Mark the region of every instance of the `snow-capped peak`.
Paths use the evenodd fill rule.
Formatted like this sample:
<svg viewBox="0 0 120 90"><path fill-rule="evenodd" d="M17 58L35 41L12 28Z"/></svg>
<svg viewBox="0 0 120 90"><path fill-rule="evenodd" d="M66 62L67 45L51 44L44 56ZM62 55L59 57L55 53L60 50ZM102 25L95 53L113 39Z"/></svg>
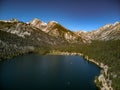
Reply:
<svg viewBox="0 0 120 90"><path fill-rule="evenodd" d="M34 18L31 22L31 24L35 24L39 22L43 22L37 18Z"/></svg>
<svg viewBox="0 0 120 90"><path fill-rule="evenodd" d="M57 23L59 22L53 21L49 21L52 23Z"/></svg>
<svg viewBox="0 0 120 90"><path fill-rule="evenodd" d="M30 23L31 25L42 30L44 30L46 27L47 25L48 24L42 21L37 18L34 18Z"/></svg>
<svg viewBox="0 0 120 90"><path fill-rule="evenodd" d="M116 21L113 25L116 26L114 25L120 24L120 22Z"/></svg>
<svg viewBox="0 0 120 90"><path fill-rule="evenodd" d="M107 28L111 26L113 24L105 24L107 25L103 26L103 28Z"/></svg>

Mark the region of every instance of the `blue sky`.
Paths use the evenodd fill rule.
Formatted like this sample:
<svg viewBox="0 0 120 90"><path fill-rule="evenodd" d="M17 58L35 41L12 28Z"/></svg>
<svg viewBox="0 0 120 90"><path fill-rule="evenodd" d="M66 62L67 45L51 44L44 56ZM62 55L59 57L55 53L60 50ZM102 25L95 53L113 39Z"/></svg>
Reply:
<svg viewBox="0 0 120 90"><path fill-rule="evenodd" d="M38 18L44 21L44 22L48 22L52 20L59 22L61 24L67 28L71 30L77 31L78 30L84 30L88 31L95 30L104 25L109 23L113 23L117 21L120 21L120 0L0 0L0 19L3 20L7 20L13 18L17 18L21 21L28 22L35 18Z"/></svg>

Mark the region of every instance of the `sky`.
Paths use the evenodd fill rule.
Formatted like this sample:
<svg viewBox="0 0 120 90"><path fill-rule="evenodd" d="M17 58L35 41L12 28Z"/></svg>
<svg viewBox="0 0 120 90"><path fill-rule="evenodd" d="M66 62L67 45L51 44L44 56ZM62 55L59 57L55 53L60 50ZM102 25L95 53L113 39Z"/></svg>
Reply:
<svg viewBox="0 0 120 90"><path fill-rule="evenodd" d="M95 30L106 24L113 23L117 21L119 21L120 23L120 0L0 0L0 20L8 20L12 18L16 18L24 22L29 22L33 20L34 18L38 18L43 21L46 22L52 21L56 21L64 26L70 30L76 31L83 30L88 31Z"/></svg>

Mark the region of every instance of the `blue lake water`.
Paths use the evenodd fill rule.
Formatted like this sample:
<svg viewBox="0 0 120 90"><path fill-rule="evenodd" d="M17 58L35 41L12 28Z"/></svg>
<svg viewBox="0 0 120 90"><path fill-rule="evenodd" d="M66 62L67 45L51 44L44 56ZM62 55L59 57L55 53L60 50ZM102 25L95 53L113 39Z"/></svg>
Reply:
<svg viewBox="0 0 120 90"><path fill-rule="evenodd" d="M0 88L3 90L11 89L24 90L37 90L35 89L44 90L98 90L94 82L95 76L98 76L100 73L100 68L94 64L90 62L86 61L86 60L79 56L70 56L46 55L45 56L36 54L31 54L27 55L19 56L9 60L7 60L0 62Z"/></svg>

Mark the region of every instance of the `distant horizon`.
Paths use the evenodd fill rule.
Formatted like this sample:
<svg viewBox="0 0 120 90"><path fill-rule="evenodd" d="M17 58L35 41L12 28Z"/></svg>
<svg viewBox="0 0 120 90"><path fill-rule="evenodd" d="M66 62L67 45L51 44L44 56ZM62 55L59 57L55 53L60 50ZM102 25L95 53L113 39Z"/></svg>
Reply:
<svg viewBox="0 0 120 90"><path fill-rule="evenodd" d="M87 31L91 31L96 30L103 26L107 24L117 22L115 21L120 21L120 1L118 0L0 0L0 19L3 20L8 20L12 18L17 18L21 21L25 22L29 22L35 18L39 18L41 20L45 22L54 21L56 21L68 29L72 31L78 31L82 30Z"/></svg>
<svg viewBox="0 0 120 90"><path fill-rule="evenodd" d="M77 32L78 31L85 31L89 32L90 31L94 31L95 30L90 30L89 31L85 30L80 29L78 30L72 30L66 27L65 27L66 26L62 24L58 22L58 23L64 27L69 30ZM23 21L18 18L13 18L7 19L5 20L8 21L12 19L18 19L18 20L23 22L26 23L30 22L36 18L36 17L28 21ZM95 29L96 30L97 30L102 27L108 24L113 24L117 22L120 22L120 21L116 21L112 23L107 23L102 26L99 27ZM55 20L51 20L47 22L46 22L39 18L36 19L40 19L39 20L44 22L47 23L51 21L55 21ZM2 19L4 22L5 19ZM57 22L58 21L56 21L56 22ZM1 20L1 19L0 19L0 20Z"/></svg>

